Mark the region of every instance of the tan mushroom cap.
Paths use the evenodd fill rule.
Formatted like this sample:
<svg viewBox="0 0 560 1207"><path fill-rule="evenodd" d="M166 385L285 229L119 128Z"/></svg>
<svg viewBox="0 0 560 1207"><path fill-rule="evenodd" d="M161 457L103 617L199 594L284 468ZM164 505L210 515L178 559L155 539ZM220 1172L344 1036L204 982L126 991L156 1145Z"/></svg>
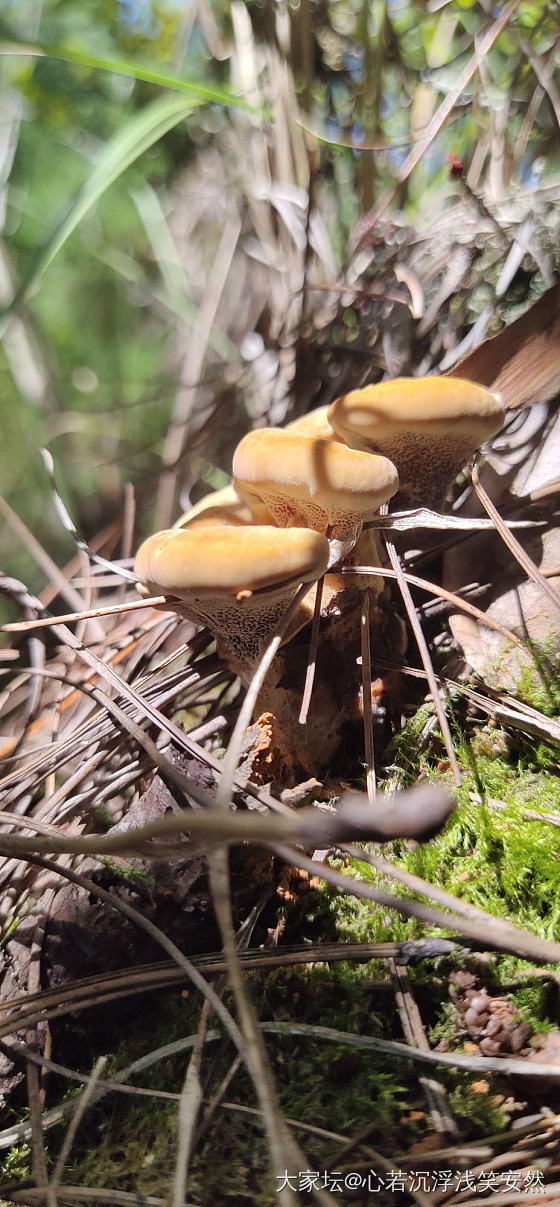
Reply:
<svg viewBox="0 0 560 1207"><path fill-rule="evenodd" d="M371 517L398 490L398 474L393 464L387 458L356 451L341 443L328 441L277 429L265 429L249 433L235 450L233 466L235 485L240 492L257 495L269 509L277 524L286 528L303 525L322 532L331 527L331 566L356 542L364 519Z"/></svg>
<svg viewBox="0 0 560 1207"><path fill-rule="evenodd" d="M328 546L325 538L308 529L281 530L271 526L242 526L233 534L224 526L202 528L165 530L147 538L136 555L135 570L141 580L180 598L186 594L200 597L235 596L240 593L280 590L319 578L327 568Z"/></svg>
<svg viewBox="0 0 560 1207"><path fill-rule="evenodd" d="M224 487L207 495L179 518L174 527L184 529L193 527L240 526L251 524L258 525L270 525L272 521L269 511L260 500L255 497L250 500L241 499L232 482Z"/></svg>
<svg viewBox="0 0 560 1207"><path fill-rule="evenodd" d="M325 537L308 529L280 529L268 526L251 526L232 529L224 526L167 530L153 535L141 546L135 561L136 573L150 591L169 593L173 598L173 607L198 623L206 624L218 639L218 646L230 663L245 678L249 677L255 660L260 657L275 627L301 583L312 583L322 576L328 565L329 546Z"/></svg>
<svg viewBox="0 0 560 1207"><path fill-rule="evenodd" d="M335 432L328 420L328 406L322 406L285 425L284 430L294 434L309 436L334 441L340 441L341 437Z"/></svg>
<svg viewBox="0 0 560 1207"><path fill-rule="evenodd" d="M328 409L328 420L342 439L357 449L381 452L395 462L399 473L401 498L430 507L440 502L459 471L481 444L499 430L504 421L504 407L498 395L466 379L442 377L399 378L354 391L334 401Z"/></svg>

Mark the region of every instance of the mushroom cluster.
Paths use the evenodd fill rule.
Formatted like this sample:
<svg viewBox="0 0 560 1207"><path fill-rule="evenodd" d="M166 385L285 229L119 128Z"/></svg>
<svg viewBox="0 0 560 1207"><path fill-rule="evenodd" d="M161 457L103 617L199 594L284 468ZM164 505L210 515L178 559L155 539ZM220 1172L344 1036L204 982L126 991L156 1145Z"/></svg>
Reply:
<svg viewBox="0 0 560 1207"><path fill-rule="evenodd" d="M378 563L382 555L376 532L363 526L396 496L402 505L438 507L465 461L503 424L504 412L499 396L464 379L395 379L352 392L280 429L251 430L234 451L232 484L210 495L180 518L175 527L151 536L140 548L134 565L143 591L168 595L170 608L211 629L221 655L247 685L282 616L302 586L310 585L284 634L284 650L275 661L257 703L258 711L272 711L278 726L277 740L287 764L314 771L327 764L340 740L341 727L355 709L346 674L341 695L336 674L341 659L356 662L355 652L346 648L349 633L342 622L330 634L326 673L319 676L305 727L296 723L306 658L305 642L293 642L313 615L318 581L324 579L322 612L330 617L344 617L346 598L357 592L337 572L346 564ZM379 594L380 581L369 579L367 585Z"/></svg>

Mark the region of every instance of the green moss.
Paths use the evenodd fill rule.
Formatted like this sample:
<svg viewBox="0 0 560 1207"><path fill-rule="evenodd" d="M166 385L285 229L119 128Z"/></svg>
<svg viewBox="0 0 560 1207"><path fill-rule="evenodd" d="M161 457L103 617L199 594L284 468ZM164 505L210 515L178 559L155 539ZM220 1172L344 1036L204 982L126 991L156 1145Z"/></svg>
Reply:
<svg viewBox="0 0 560 1207"><path fill-rule="evenodd" d="M267 1046L273 1063L283 1109L287 1115L345 1134L370 1124L380 1139L387 1140L387 1129L394 1131L400 1115L406 1108L411 1078L405 1062L392 1062L388 1068L385 1055L352 1051L343 1045L325 1048L324 1042L287 1036L267 1039ZM395 1031L395 1010L392 994L370 992L368 983L372 975L372 965L361 966L337 964L329 968L314 967L306 972L275 973L266 978L260 998L259 1013L263 1018L296 1019L298 1023L316 1024L354 1033L377 1034L386 1038ZM318 1157L327 1155L321 1146L306 1139L304 1147Z"/></svg>
<svg viewBox="0 0 560 1207"><path fill-rule="evenodd" d="M432 731L434 714L433 705L425 704L418 709L386 748L383 759L384 772L389 781L387 788L403 788L415 782L419 774L422 758Z"/></svg>
<svg viewBox="0 0 560 1207"><path fill-rule="evenodd" d="M464 782L456 791L448 771L438 770L439 744L435 744L430 705L420 708L390 748L386 786L417 779L420 769L434 780L447 783L456 798L456 809L442 833L430 843L420 845L400 840L383 849L386 856L395 865L489 913L549 939L557 939L560 922L560 902L556 835L552 822L533 816L540 813L560 817L560 776L553 745L530 742L487 725L471 738L459 733L457 746ZM407 941L439 930L393 913L375 903L339 894L325 894L331 927L347 942ZM505 982L519 1014L537 1032L559 1026L557 998L549 981L522 979L528 964L510 955L493 955L485 964L485 977L498 993ZM414 967L410 972L433 1043L444 1038L452 1051L467 1038L456 1010L447 999L447 982L450 970L461 966L461 954ZM383 890L407 897L410 891L360 860L350 862L346 871ZM482 1127L494 1120L492 1095L474 1094ZM469 1078L458 1079L459 1123L475 1117L463 1096L468 1093ZM378 963L376 976L387 976L383 963Z"/></svg>
<svg viewBox="0 0 560 1207"><path fill-rule="evenodd" d="M23 1143L17 1145L1 1154L0 1165L0 1176L3 1182L16 1182L23 1181L31 1176L31 1149L29 1143Z"/></svg>
<svg viewBox="0 0 560 1207"><path fill-rule="evenodd" d="M284 1115L350 1137L369 1127L369 1142L389 1156L418 1141L433 1128L418 1091L416 1069L406 1061L388 1061L382 1054L357 1052L340 1045L326 1051L323 1043L288 1035L267 1036L267 1049ZM167 1192L176 1158L177 1103L128 1099L116 1094L88 1114L88 1125L78 1137L66 1180L146 1194ZM358 1033L393 1036L398 1026L392 996L370 987L371 968L339 965L329 969L317 968L252 976L253 989L261 1016L332 1026ZM266 1148L259 1120L230 1108L236 1105L257 1106L245 1072L241 1069L229 1086L225 1106L214 1115L212 1127L193 1157L189 1199L203 1206L264 1207L270 1203L274 1188L268 1176ZM447 1069L441 1074L459 1127L472 1138L503 1130L508 1121L492 1089L481 1080ZM111 1065L112 1072L164 1038L168 1042L188 1032L195 1024L199 1004L176 993L167 996L152 1036L145 1028L122 1043ZM180 1092L188 1058L186 1054L153 1066L140 1078L143 1085ZM203 1081L209 1099L231 1062L231 1048L214 1044L206 1049L203 1060ZM297 1134L312 1169L323 1169L337 1142L302 1132Z"/></svg>
<svg viewBox="0 0 560 1207"><path fill-rule="evenodd" d="M87 1146L77 1145L67 1169L66 1180L96 1187L110 1187L116 1190L127 1190L142 1194L168 1187L174 1160L177 1110L176 1104L154 1100L151 1104L131 1105L130 1101L114 1101L110 1110L103 1111L99 1108L91 1113L87 1130Z"/></svg>
<svg viewBox="0 0 560 1207"><path fill-rule="evenodd" d="M533 648L534 666L525 668L522 673L518 686L517 695L528 704L549 716L553 716L560 711L560 661L555 647L556 641L551 637L547 645L542 649Z"/></svg>
<svg viewBox="0 0 560 1207"><path fill-rule="evenodd" d="M267 1036L267 1047L282 1110L288 1117L344 1135L371 1126L371 1141L395 1151L415 1138L415 1130L400 1121L416 1095L414 1070L405 1061L388 1065L383 1054L355 1052L341 1045L334 1047L288 1035ZM88 1113L87 1125L79 1131L64 1180L145 1194L168 1191L176 1157L177 1103L127 1097L112 1094ZM365 983L372 969L341 966L252 976L253 990L261 1017L321 1023L344 1030L390 1035L394 1029L393 998L374 1000ZM193 1158L190 1198L204 1206L234 1204L262 1207L270 1203L274 1188L269 1179L267 1151L259 1118L224 1107L217 1111L210 1131ZM141 1025L122 1040L104 1075L109 1076L145 1052L196 1031L200 1005L196 995L172 993L159 1000L158 1014L144 1014ZM152 1089L180 1093L189 1057L187 1052L153 1065L134 1081ZM206 1100L211 1097L232 1062L232 1049L226 1041L209 1045L204 1052L202 1073ZM312 1168L323 1168L334 1142L301 1132L299 1138ZM258 1107L247 1073L241 1068L227 1090L228 1103ZM55 1152L63 1129L48 1133L51 1150Z"/></svg>
<svg viewBox="0 0 560 1207"><path fill-rule="evenodd" d="M481 1087L481 1083L487 1080L482 1078L476 1079L462 1075L450 1076L446 1075L441 1079L448 1093L450 1106L459 1129L469 1133L473 1139L503 1132L508 1126L508 1116L501 1106L501 1095L496 1095Z"/></svg>
<svg viewBox="0 0 560 1207"><path fill-rule="evenodd" d="M117 881L123 881L142 893L145 896L151 897L156 886L156 880L155 876L147 872L142 868L125 862L125 861L118 862L108 857L103 857L100 861L114 876Z"/></svg>
<svg viewBox="0 0 560 1207"><path fill-rule="evenodd" d="M558 863L551 822L538 820L526 812L560 814L560 778L556 775L526 769L518 756L509 760L476 754L476 776L467 770L463 786L456 793L457 807L442 833L432 842L419 845L398 840L385 849L385 854L396 865L498 917L504 917L547 938L556 938L560 922L560 896L558 892ZM412 939L427 930L413 919L400 919L372 903L339 896L334 905L339 932L350 941L379 941ZM350 867L369 883L387 889L387 879L361 860ZM435 778L449 781L449 776L439 775ZM407 893L400 885L399 893Z"/></svg>

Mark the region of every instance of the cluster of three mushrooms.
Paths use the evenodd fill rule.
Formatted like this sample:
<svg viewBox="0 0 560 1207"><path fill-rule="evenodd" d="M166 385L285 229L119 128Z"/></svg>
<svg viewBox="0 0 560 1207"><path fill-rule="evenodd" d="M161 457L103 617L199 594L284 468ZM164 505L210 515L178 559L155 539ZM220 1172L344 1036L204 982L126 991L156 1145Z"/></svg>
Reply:
<svg viewBox="0 0 560 1207"><path fill-rule="evenodd" d="M350 393L282 429L251 431L235 449L232 485L207 497L180 520L179 527L152 535L139 549L135 570L148 591L169 593L171 606L213 631L221 653L246 683L280 618L302 584L311 585L351 555L365 523L398 492L402 504L438 507L454 478L473 452L502 425L504 412L500 399L488 390L458 378L396 379ZM288 628L289 637L310 618L309 605Z"/></svg>
<svg viewBox="0 0 560 1207"><path fill-rule="evenodd" d="M234 484L209 496L182 518L179 527L153 535L142 546L136 558L136 572L148 590L170 594L170 605L199 623L205 624L216 635L221 653L246 682L278 622L302 583L311 586L351 551L364 524L398 489L398 473L389 459L354 450L340 442L278 429L266 429L248 433L236 450L233 463ZM290 636L309 619L309 608L302 609L290 627Z"/></svg>

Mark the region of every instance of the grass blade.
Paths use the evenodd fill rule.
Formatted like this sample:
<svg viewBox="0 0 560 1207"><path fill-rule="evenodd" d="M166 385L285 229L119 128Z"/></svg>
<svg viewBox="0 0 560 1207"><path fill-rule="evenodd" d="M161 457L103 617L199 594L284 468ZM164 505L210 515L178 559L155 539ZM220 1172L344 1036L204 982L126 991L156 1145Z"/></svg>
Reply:
<svg viewBox="0 0 560 1207"><path fill-rule="evenodd" d="M52 58L63 62L122 75L144 82L151 83L175 92L188 93L196 103L214 103L243 110L264 117L263 112L249 105L240 97L224 89L177 76L162 69L133 59L107 58L78 49L43 46L10 40L0 43L0 55L16 55L40 58Z"/></svg>
<svg viewBox="0 0 560 1207"><path fill-rule="evenodd" d="M88 178L72 202L69 209L41 251L36 262L29 275L20 288L4 316L8 317L30 294L40 281L55 258L82 220L108 189L125 171L134 162L202 102L196 98L166 94L149 103L140 111L131 116L119 130L109 139Z"/></svg>

